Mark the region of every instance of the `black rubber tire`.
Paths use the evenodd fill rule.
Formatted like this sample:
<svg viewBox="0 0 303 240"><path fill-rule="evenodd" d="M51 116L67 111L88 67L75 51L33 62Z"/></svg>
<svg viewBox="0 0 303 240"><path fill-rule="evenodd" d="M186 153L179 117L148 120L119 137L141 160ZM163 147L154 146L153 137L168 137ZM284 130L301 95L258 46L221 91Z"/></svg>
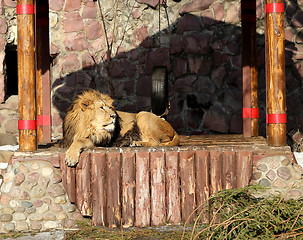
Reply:
<svg viewBox="0 0 303 240"><path fill-rule="evenodd" d="M168 107L168 77L167 68L165 67L155 67L153 68L152 79L152 84L151 101L152 111L155 115L162 116L166 111Z"/></svg>

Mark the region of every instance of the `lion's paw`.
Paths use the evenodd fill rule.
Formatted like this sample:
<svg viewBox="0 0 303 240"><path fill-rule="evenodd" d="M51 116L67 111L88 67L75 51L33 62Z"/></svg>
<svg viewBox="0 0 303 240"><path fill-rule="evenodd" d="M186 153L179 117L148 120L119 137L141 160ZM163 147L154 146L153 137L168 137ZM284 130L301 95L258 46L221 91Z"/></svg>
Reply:
<svg viewBox="0 0 303 240"><path fill-rule="evenodd" d="M78 162L78 158L79 160L80 153L76 151L70 151L70 148L66 153L65 161L67 165L71 167L76 165Z"/></svg>
<svg viewBox="0 0 303 240"><path fill-rule="evenodd" d="M139 147L143 146L142 142L138 141L132 141L130 145L130 147Z"/></svg>

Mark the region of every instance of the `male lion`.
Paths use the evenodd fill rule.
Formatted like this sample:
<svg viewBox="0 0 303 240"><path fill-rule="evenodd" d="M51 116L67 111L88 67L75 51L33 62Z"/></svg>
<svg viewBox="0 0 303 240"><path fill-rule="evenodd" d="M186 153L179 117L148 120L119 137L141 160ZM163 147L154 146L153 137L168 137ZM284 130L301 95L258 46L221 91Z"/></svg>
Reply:
<svg viewBox="0 0 303 240"><path fill-rule="evenodd" d="M180 142L178 135L168 122L152 113L142 111L137 114L124 112L114 110L112 98L95 90L87 90L78 96L74 101L72 105L69 109L63 123L63 138L61 141L61 147L68 147L65 160L67 165L72 166L78 164L79 155L82 150L92 148L95 146L157 146L177 146Z"/></svg>

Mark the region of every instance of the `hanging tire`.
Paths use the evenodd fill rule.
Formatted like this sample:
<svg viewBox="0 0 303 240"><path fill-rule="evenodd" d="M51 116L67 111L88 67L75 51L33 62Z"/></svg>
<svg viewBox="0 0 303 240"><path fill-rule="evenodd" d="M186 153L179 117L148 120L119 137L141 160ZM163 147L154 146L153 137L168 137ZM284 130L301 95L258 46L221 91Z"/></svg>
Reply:
<svg viewBox="0 0 303 240"><path fill-rule="evenodd" d="M160 116L167 114L168 110L168 83L167 68L165 67L155 67L153 68L152 79L152 87L151 100L152 112L157 115Z"/></svg>

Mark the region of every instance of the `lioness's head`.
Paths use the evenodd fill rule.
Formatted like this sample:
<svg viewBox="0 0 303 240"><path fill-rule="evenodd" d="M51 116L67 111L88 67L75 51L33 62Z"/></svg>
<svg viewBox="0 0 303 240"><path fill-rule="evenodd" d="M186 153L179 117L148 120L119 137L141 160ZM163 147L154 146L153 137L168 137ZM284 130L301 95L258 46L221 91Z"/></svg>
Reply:
<svg viewBox="0 0 303 240"><path fill-rule="evenodd" d="M94 90L88 90L79 95L73 103L66 116L64 120L63 127L63 146L68 147L75 139L84 138L89 138L96 144L108 144L112 137L117 127L117 114L113 105L113 99L107 95Z"/></svg>

